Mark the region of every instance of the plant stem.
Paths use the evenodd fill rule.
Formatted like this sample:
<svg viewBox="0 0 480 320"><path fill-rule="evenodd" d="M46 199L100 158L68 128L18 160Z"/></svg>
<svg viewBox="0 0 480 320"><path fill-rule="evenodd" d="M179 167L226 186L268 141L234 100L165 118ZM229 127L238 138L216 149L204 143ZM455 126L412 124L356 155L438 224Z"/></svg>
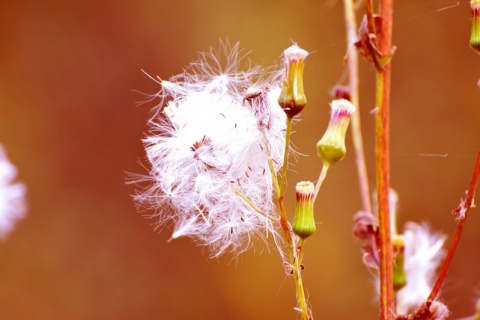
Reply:
<svg viewBox="0 0 480 320"><path fill-rule="evenodd" d="M466 220L471 207L473 207L475 191L480 173L480 151L479 149L477 156L474 169L468 191L466 200L462 202L460 206L453 212L461 215L453 237L450 243L446 257L441 267L439 274L430 294L427 300L427 303L433 301L436 297L440 289L447 274L450 265L464 229Z"/></svg>
<svg viewBox="0 0 480 320"><path fill-rule="evenodd" d="M391 315L393 308L393 277L392 273L393 269L392 260L393 258L391 240L391 225L389 207L389 188L390 184L389 169L389 154L388 123L389 112L388 107L384 100L384 88L387 81L385 72L377 72L377 103L378 109L376 119L376 173L377 193L380 247L380 289L381 319L392 319Z"/></svg>
<svg viewBox="0 0 480 320"><path fill-rule="evenodd" d="M351 116L351 130L353 142L361 196L363 209L365 212L372 213L372 208L370 196L368 177L366 166L363 144L360 116L359 93L359 78L358 53L353 44L357 41L357 27L354 4L354 0L344 0L344 12L346 24L347 50L346 60L348 71L348 87L352 104L356 106L357 110Z"/></svg>
<svg viewBox="0 0 480 320"><path fill-rule="evenodd" d="M285 196L287 174L288 160L290 145L291 136L292 124L292 118L287 116L286 125L286 137L285 144L284 157L283 166L281 172L280 193L280 197L283 198L284 194Z"/></svg>
<svg viewBox="0 0 480 320"><path fill-rule="evenodd" d="M367 19L368 32L371 34L377 34L377 31L375 26L373 9L373 5L372 0L364 0L366 13Z"/></svg>
<svg viewBox="0 0 480 320"><path fill-rule="evenodd" d="M380 251L380 319L385 320L392 320L394 315L393 272L393 256L392 251L389 203L390 179L389 147L390 103L391 75L391 65L388 61L383 67L377 68L376 101L377 110L375 127L376 135L375 141L376 147L376 176L378 205L379 227ZM379 49L384 57L389 56L392 51L392 29L393 7L393 0L381 0L380 5L381 27L379 31L377 29Z"/></svg>
<svg viewBox="0 0 480 320"><path fill-rule="evenodd" d="M283 195L278 200L280 215L280 224L282 228L284 237L286 244L289 257L289 264L290 272L293 276L295 285L297 301L297 307L300 313L302 320L307 320L311 319L304 290L303 283L301 275L301 271L300 262L297 252L297 248L294 241L294 236L291 228L287 218L286 210Z"/></svg>
<svg viewBox="0 0 480 320"><path fill-rule="evenodd" d="M316 184L315 186L313 202L314 200L314 203L317 197L321 186L326 177L328 170L330 166L327 164L323 164L323 166Z"/></svg>
<svg viewBox="0 0 480 320"><path fill-rule="evenodd" d="M305 294L301 273L300 261L297 252L297 246L295 242L295 236L289 223L284 201L284 197L286 190L287 171L292 125L292 118L287 117L286 139L285 141L284 162L280 174L280 183L279 192L277 192L277 198L280 217L280 223L287 249L288 257L288 265L290 273L293 275L295 285L297 301L297 308L299 311L302 320L307 320L312 319ZM273 174L274 184L278 185L278 180ZM274 164L269 164L272 169Z"/></svg>

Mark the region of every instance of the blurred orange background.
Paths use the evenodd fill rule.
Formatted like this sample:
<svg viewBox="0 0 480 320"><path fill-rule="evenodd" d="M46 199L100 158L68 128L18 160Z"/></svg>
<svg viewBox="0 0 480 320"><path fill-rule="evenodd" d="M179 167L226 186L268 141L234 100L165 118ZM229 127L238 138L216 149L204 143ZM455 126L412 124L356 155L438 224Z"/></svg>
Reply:
<svg viewBox="0 0 480 320"><path fill-rule="evenodd" d="M320 166L314 147L329 122L329 91L341 78L346 49L342 1L300 1L172 1L51 1L3 1L0 5L0 139L28 189L29 213L0 249L0 310L4 319L296 319L293 282L285 274L278 254L259 246L236 259L226 256L216 260L208 260L208 252L184 238L167 243L170 231L154 232L152 222L136 211L131 196L135 188L125 184L126 172L145 173L142 140L148 130L146 123L154 104L135 106L146 98L138 92L155 93L160 88L140 70L166 78L178 73L203 50L218 46L219 39L228 39L251 51L250 59L265 66L280 62L280 53L294 41L310 52L305 69L306 94L309 100L293 138L298 151L312 156L300 158L290 171L290 193L296 180L315 180ZM407 221L428 221L433 229L452 234L456 220L450 213L465 195L480 140L480 91L476 84L480 76L480 57L467 47L471 22L468 1L425 1L405 0L395 3L394 43L398 48L393 60L391 145L392 185L400 195L400 227ZM376 319L378 314L372 277L361 261L361 243L352 236L352 216L361 206L352 151L344 161L332 168L322 189L316 209L317 233L307 242L304 275L306 288L316 319ZM457 318L473 313L475 299L480 296L479 209L473 210L441 296ZM369 173L373 187L373 148L374 68L361 60L361 108Z"/></svg>

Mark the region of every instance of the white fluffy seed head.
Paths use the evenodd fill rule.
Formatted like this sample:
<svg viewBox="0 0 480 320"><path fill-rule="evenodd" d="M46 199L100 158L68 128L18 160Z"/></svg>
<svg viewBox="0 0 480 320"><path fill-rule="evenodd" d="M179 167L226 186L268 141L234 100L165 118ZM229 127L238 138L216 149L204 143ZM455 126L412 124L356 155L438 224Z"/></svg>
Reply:
<svg viewBox="0 0 480 320"><path fill-rule="evenodd" d="M405 230L403 234L405 243L404 256L404 267L407 278L407 285L397 292L397 311L400 313L406 313L411 311L417 306L428 298L435 277L435 273L444 256L444 251L442 248L446 238L445 234L431 232L427 225L410 222L405 225Z"/></svg>
<svg viewBox="0 0 480 320"><path fill-rule="evenodd" d="M277 103L280 90L277 79L280 72L272 72L248 63L246 72L238 69L243 57L237 45L231 46L227 43L221 43L220 50L200 54L200 59L186 68L184 73L162 82L162 91L159 96L171 99L151 121L151 134L144 140L147 156L151 166L149 188L137 194L136 199L141 205L155 208L159 226L173 224L172 238L188 236L211 248L211 256L218 256L228 251L239 253L249 248L255 235L265 238L272 233L277 244L277 230L273 223L278 216L273 201L273 188L269 160L277 172L282 167L285 139L285 115Z"/></svg>
<svg viewBox="0 0 480 320"><path fill-rule="evenodd" d="M17 175L17 171L14 165L10 163L2 146L0 144L0 239L5 240L10 232L14 229L17 222L25 216L26 212L25 196L26 190L25 186L21 183L15 182Z"/></svg>

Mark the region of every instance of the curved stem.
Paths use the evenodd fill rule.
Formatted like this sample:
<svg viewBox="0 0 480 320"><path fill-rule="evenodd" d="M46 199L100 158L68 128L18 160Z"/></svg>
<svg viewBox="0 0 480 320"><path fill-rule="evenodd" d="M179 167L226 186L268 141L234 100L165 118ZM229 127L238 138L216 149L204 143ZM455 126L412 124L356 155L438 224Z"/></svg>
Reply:
<svg viewBox="0 0 480 320"><path fill-rule="evenodd" d="M308 307L306 296L301 275L301 269L299 257L297 250L296 239L289 222L285 206L284 197L286 191L287 169L290 144L292 127L292 118L287 116L287 123L284 156L284 160L280 175L280 182L279 193L277 190L277 197L280 219L280 224L285 242L289 260L288 262L289 273L293 275L295 285L297 302L297 309L300 313L301 319L306 320L312 319L311 312ZM278 179L272 174L274 181L278 187ZM272 169L274 164L269 164Z"/></svg>
<svg viewBox="0 0 480 320"><path fill-rule="evenodd" d="M326 177L328 170L330 166L326 164L324 164L320 173L319 177L315 186L313 202L314 200L314 203L317 197L321 186Z"/></svg>
<svg viewBox="0 0 480 320"><path fill-rule="evenodd" d="M448 249L446 257L441 267L439 274L430 294L426 302L433 301L436 297L446 277L448 270L461 237L469 211L474 205L474 196L480 173L480 151L479 149L477 156L474 169L468 191L466 200L462 202L458 208L453 211L460 215L458 224Z"/></svg>

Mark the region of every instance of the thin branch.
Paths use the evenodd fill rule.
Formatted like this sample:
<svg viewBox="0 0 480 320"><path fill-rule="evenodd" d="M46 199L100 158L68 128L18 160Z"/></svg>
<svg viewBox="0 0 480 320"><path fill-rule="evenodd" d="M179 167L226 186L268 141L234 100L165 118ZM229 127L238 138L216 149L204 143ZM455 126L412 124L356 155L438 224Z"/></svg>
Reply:
<svg viewBox="0 0 480 320"><path fill-rule="evenodd" d="M363 209L366 212L373 213L370 196L368 177L364 152L360 116L359 89L359 78L358 53L354 45L357 40L357 26L355 14L355 10L353 0L344 0L344 12L346 25L347 43L347 50L346 61L348 73L348 86L350 97L350 101L356 106L357 110L351 116L351 131L356 161L356 165L359 179L359 183Z"/></svg>
<svg viewBox="0 0 480 320"><path fill-rule="evenodd" d="M286 123L287 127L284 154L284 162L280 174L280 186L278 186L278 180L272 172L272 176L276 191L276 195L280 217L279 222L282 229L284 239L289 258L288 265L289 263L290 273L293 275L295 286L297 301L297 306L296 308L299 312L302 320L309 320L313 319L311 310L309 309L301 275L301 269L297 249L295 242L295 236L288 221L287 213L284 200L286 189L288 159L290 148L290 144L292 128L292 118L287 117ZM269 166L272 171L273 169L273 165L272 161L269 161Z"/></svg>
<svg viewBox="0 0 480 320"><path fill-rule="evenodd" d="M470 210L474 205L474 201L475 191L477 186L480 173L480 149L477 154L475 165L469 187L466 200L461 203L453 212L459 214L459 220L453 237L450 243L446 257L441 267L439 274L430 294L427 300L427 303L431 303L436 297L445 279L450 265L463 232L467 217Z"/></svg>

